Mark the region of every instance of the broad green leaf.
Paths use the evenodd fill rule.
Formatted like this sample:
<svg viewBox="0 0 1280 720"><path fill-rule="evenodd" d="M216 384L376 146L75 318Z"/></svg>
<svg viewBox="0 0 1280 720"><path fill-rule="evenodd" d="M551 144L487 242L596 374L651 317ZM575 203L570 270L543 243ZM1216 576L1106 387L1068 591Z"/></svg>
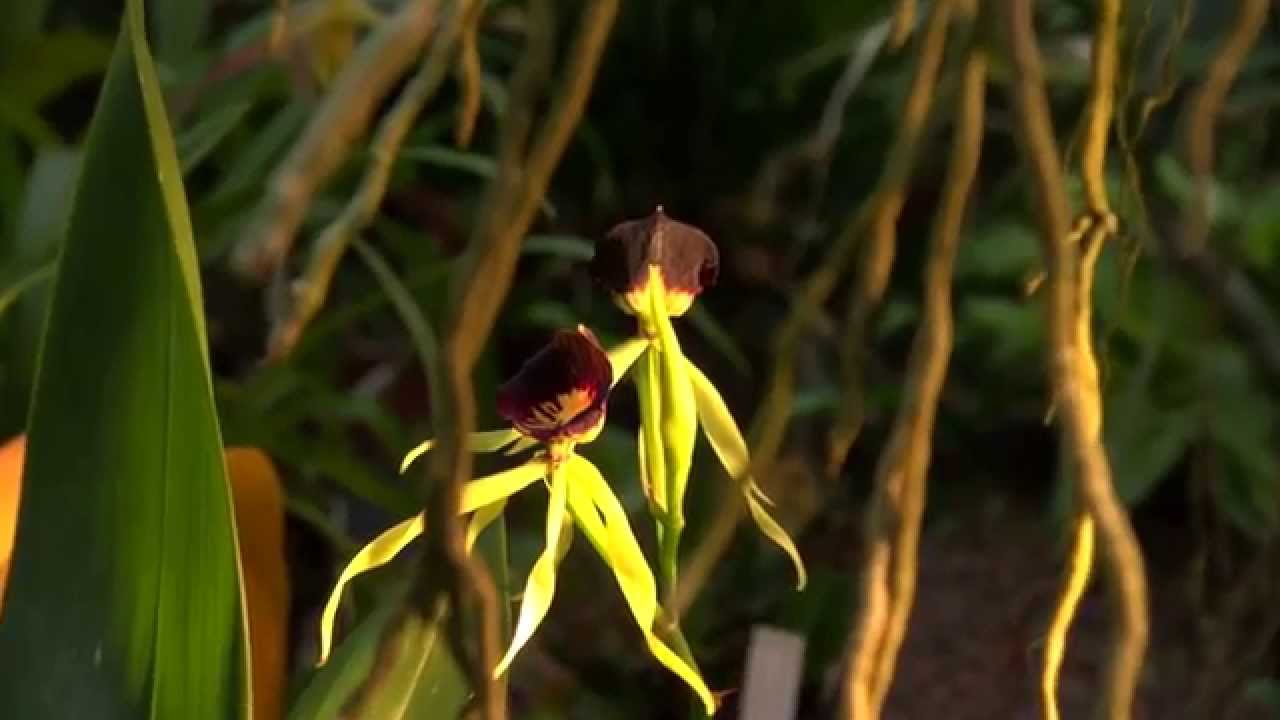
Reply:
<svg viewBox="0 0 1280 720"><path fill-rule="evenodd" d="M353 631L335 651L330 662L316 670L290 710L288 720L383 720L387 718L458 717L470 694L465 677L439 632L443 621L439 612L426 620L405 606L410 582L399 581L381 595L373 611L361 620Z"/></svg>
<svg viewBox="0 0 1280 720"><path fill-rule="evenodd" d="M499 451L517 440L521 436L513 427L499 430L478 432L472 433L468 440L468 445L473 453L486 453ZM430 438L408 452L402 461L400 471L402 475L414 461L434 447L436 441Z"/></svg>
<svg viewBox="0 0 1280 720"><path fill-rule="evenodd" d="M53 289L31 410L24 494L6 610L0 628L0 696L12 718L241 718L250 706L245 629L229 490L212 392L194 244L173 143L145 37L141 1L131 1L87 137L79 182Z"/></svg>
<svg viewBox="0 0 1280 720"><path fill-rule="evenodd" d="M320 642L318 663L323 664L328 661L332 647L334 625L345 587L357 575L382 566L394 559L404 547L424 532L424 516L419 513L395 525L378 536L359 551L344 568L330 594L322 613L320 629Z"/></svg>
<svg viewBox="0 0 1280 720"><path fill-rule="evenodd" d="M504 674L514 657L530 638L548 611L555 591L557 565L563 556L561 544L565 536L562 526L566 523L567 479L562 468L552 470L545 530L545 547L530 570L523 594L518 618L511 643L503 657L493 671L494 678Z"/></svg>
<svg viewBox="0 0 1280 720"><path fill-rule="evenodd" d="M770 501L748 473L750 462L746 442L719 392L701 370L691 362L686 362L701 425L708 440L730 477L739 484L743 498L753 519L763 534L785 552L793 564L797 577L797 590L803 589L807 581L807 574L803 561L788 534L769 514L763 505Z"/></svg>
<svg viewBox="0 0 1280 720"><path fill-rule="evenodd" d="M655 634L654 625L658 610L656 581L629 523L625 510L597 468L584 458L574 455L568 459L569 501L574 519L613 572L626 602L643 634L649 650L661 664L679 677L698 695L708 716L714 714L716 706L715 700L696 668L682 658Z"/></svg>
<svg viewBox="0 0 1280 720"><path fill-rule="evenodd" d="M513 468L467 482L462 489L458 513L474 512L483 507L505 499L536 481L545 478L548 472L547 464L539 458Z"/></svg>

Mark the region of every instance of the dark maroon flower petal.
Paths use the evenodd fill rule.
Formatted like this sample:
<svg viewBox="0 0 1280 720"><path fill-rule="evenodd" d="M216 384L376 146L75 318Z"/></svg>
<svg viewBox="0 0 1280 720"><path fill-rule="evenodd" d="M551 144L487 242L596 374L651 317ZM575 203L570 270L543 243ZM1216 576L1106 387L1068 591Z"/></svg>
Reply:
<svg viewBox="0 0 1280 720"><path fill-rule="evenodd" d="M516 375L499 387L497 395L497 411L523 434L544 442L581 439L591 436L603 422L607 395L612 383L612 369L608 357L588 329L580 326L578 331L558 330L547 346L527 360Z"/></svg>
<svg viewBox="0 0 1280 720"><path fill-rule="evenodd" d="M667 304L670 315L682 315L702 289L714 285L718 272L719 259L717 247L705 233L693 226L670 219L660 205L651 216L618 224L597 244L591 263L592 276L619 298L626 309L635 314L645 314L647 307L637 307L637 302L647 297L650 265L656 265L660 270L667 293Z"/></svg>

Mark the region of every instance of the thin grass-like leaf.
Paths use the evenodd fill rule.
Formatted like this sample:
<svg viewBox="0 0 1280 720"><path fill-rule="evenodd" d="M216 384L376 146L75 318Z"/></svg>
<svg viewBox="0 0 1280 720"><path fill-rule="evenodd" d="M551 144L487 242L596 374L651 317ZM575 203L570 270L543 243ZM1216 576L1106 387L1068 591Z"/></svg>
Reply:
<svg viewBox="0 0 1280 720"><path fill-rule="evenodd" d="M797 589L803 589L807 582L807 574L803 561L788 534L769 514L762 503L768 499L749 474L749 456L746 442L719 392L701 370L691 362L686 361L700 423L709 442L729 475L739 486L752 518L763 533L789 556L797 576Z"/></svg>
<svg viewBox="0 0 1280 720"><path fill-rule="evenodd" d="M562 527L566 520L567 484L563 469L558 468L551 471L550 494L546 519L546 546L532 567L523 593L520 611L512 641L506 653L494 670L494 677L504 674L514 657L527 642L547 613L554 595L557 565L562 555L560 543L564 535Z"/></svg>
<svg viewBox="0 0 1280 720"><path fill-rule="evenodd" d="M423 533L424 527L424 516L420 513L399 523L381 534L357 553L343 570L327 601L322 614L320 632L319 665L327 662L332 648L333 630L344 587L355 577L360 574L388 563L411 541Z"/></svg>
<svg viewBox="0 0 1280 720"><path fill-rule="evenodd" d="M520 438L520 434L513 428L472 433L468 439L469 448L474 453L486 453L498 451ZM409 451L402 461L400 471L402 475L415 460L430 450L437 442L433 439L429 439Z"/></svg>
<svg viewBox="0 0 1280 720"><path fill-rule="evenodd" d="M570 485L569 501L575 520L613 572L627 604L643 634L650 652L661 664L679 677L697 694L708 716L715 714L716 702L697 669L684 660L655 634L654 625L657 614L657 598L656 581L629 523L625 510L597 468L585 458L575 455L565 463Z"/></svg>
<svg viewBox="0 0 1280 720"><path fill-rule="evenodd" d="M548 471L547 464L541 459L534 459L522 465L468 482L463 486L458 513L474 512L508 497L534 482L545 477Z"/></svg>

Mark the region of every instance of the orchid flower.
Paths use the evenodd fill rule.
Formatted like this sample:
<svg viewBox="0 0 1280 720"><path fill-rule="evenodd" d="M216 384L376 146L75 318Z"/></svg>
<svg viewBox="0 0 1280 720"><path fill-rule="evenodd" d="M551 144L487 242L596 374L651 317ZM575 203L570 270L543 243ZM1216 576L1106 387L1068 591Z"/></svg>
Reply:
<svg viewBox="0 0 1280 720"><path fill-rule="evenodd" d="M472 480L463 487L458 512L470 515L466 536L468 551L481 531L502 513L508 497L542 479L550 495L545 524L545 547L530 570L510 646L492 673L501 676L547 614L554 595L558 565L568 548L576 525L611 570L652 655L695 691L709 716L715 712L716 701L695 667L654 633L658 612L656 581L627 518L626 510L600 472L589 460L575 453L575 446L596 439L604 423L608 390L645 347L644 342L625 343L608 356L588 331L580 325L577 332L561 331L498 390L497 410L512 428L471 434L468 445L475 452L495 452L507 448L508 455L537 446L538 450L527 462L502 472ZM343 589L356 575L387 563L424 530L424 517L421 513L394 526L357 553L340 576L322 615L320 661L325 662L331 649L333 625ZM430 440L411 451L404 460L402 470L433 446Z"/></svg>
<svg viewBox="0 0 1280 720"><path fill-rule="evenodd" d="M787 554L795 569L798 590L806 585L806 570L791 538L765 507L772 504L750 474L747 444L721 395L705 374L683 355L671 319L685 314L701 291L715 282L719 265L718 249L707 235L695 227L670 219L660 205L651 216L618 224L598 243L590 265L593 276L612 293L615 301L624 311L637 318L646 348L638 370L633 375L640 401L641 429L639 460L652 513L659 522L660 565L668 582L674 585L679 536L684 524L683 505L699 425L730 477L736 482L751 517L762 533Z"/></svg>

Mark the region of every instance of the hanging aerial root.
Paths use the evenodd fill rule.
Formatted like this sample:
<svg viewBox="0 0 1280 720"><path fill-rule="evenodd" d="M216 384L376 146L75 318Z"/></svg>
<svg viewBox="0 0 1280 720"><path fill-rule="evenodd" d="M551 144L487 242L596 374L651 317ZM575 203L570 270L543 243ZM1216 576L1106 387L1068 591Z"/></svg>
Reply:
<svg viewBox="0 0 1280 720"><path fill-rule="evenodd" d="M944 192L934 223L925 271L922 323L913 341L903 401L888 443L880 459L866 522L868 556L863 571L861 604L856 618L842 700L845 717L869 720L879 717L890 687L914 598L920 532L925 504L932 435L939 401L952 346L953 326L951 303L952 275L966 205L976 174L982 145L987 59L981 47L970 47L961 82L961 97L956 110L955 132Z"/></svg>
<svg viewBox="0 0 1280 720"><path fill-rule="evenodd" d="M1045 720L1059 720L1060 715L1057 703L1057 690L1060 670L1064 657L1068 631L1086 587L1091 573L1094 551L1094 525L1091 517L1083 512L1077 518L1068 573L1045 642L1043 670L1041 680L1042 700Z"/></svg>

